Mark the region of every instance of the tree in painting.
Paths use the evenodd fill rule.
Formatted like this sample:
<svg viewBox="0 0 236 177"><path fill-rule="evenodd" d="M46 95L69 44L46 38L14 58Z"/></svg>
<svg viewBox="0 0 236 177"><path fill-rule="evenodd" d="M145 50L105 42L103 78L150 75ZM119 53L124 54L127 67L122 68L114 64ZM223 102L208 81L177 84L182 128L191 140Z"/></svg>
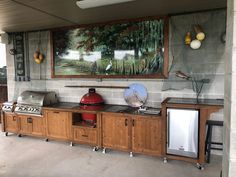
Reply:
<svg viewBox="0 0 236 177"><path fill-rule="evenodd" d="M133 76L153 74L157 74L162 72L163 61L164 59L163 53L164 43L164 21L161 19L159 20L137 21L124 23L94 26L79 28L70 30L58 31L53 32L54 48L55 72L59 75L126 75Z"/></svg>

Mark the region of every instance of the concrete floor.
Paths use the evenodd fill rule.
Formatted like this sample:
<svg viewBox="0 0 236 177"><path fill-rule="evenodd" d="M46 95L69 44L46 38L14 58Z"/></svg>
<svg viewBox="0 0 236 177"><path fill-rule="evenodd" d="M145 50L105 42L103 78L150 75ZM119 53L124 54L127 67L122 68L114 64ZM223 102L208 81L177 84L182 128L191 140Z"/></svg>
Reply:
<svg viewBox="0 0 236 177"><path fill-rule="evenodd" d="M42 139L25 136L20 138L15 135L11 134L6 138L3 133L0 133L0 177L216 177L220 176L221 164L222 161L221 156L212 156L211 163L206 165L203 171L197 169L194 164L173 160L169 160L167 164L164 164L161 158L152 157L141 155L136 155L132 158L129 157L127 153L115 151L109 151L103 155L101 151L93 152L90 146L76 145L70 148L69 143L52 141L46 142Z"/></svg>

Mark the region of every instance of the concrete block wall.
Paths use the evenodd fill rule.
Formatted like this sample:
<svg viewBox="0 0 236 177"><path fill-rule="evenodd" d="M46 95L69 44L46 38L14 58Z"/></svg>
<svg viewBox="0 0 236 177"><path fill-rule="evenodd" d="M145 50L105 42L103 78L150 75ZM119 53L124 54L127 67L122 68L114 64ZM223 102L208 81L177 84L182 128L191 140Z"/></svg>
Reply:
<svg viewBox="0 0 236 177"><path fill-rule="evenodd" d="M95 79L61 78L51 79L51 54L50 35L50 31L45 31L41 32L33 32L29 33L29 48L30 72L31 82L14 82L14 60L12 55L7 55L8 79L8 96L9 100L15 100L22 91L27 90L40 90L55 91L58 95L60 102L79 102L82 96L87 92L88 88L69 88L64 86L69 85L93 85L124 86L134 83L141 83L147 88L148 94L148 99L145 105L153 107L160 107L161 102L167 97L186 97L195 98L196 94L191 89L185 88L178 90L170 90L164 91L163 87L167 81L163 81L162 79L149 80L145 79L103 79L99 81ZM196 66L195 71L199 70L195 74L204 75L206 78L211 77L211 82L204 85L201 96L203 98L224 98L224 55L223 57L224 49L224 45L219 41L220 35L214 37L210 32L211 30L207 28L208 41L203 45L201 50L195 51L188 50L187 57L192 64ZM185 31L185 24L191 24L194 13L189 15L179 16L173 17L173 19L183 33L177 39L173 44L170 37L170 51L173 47L178 52L178 47L182 48ZM123 98L124 89L104 89L98 88L97 92L102 95L107 104L120 104L125 105L126 103ZM41 51L47 56L41 65L36 64L33 59L33 55L38 46L39 40L39 36L41 36ZM212 119L223 119L223 113L221 111L212 115ZM182 84L184 82L172 82L167 83L175 88L178 84ZM215 134L215 139L221 139L223 134L219 133ZM7 53L14 47L10 43L7 47ZM224 28L224 24L217 23L220 29ZM180 58L183 56L177 54L176 58ZM206 56L203 58L199 58L199 55ZM171 33L173 34L176 32L172 29ZM222 20L225 12L222 12ZM219 16L217 16L213 19L217 20ZM174 73L170 73L170 75L174 75ZM171 55L169 60L172 60ZM214 28L218 28L215 25Z"/></svg>

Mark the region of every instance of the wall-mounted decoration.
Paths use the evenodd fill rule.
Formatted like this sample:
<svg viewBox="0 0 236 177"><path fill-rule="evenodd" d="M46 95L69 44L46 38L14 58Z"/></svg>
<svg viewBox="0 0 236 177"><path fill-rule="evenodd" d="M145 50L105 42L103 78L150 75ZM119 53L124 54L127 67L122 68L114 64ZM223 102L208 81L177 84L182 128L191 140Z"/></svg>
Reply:
<svg viewBox="0 0 236 177"><path fill-rule="evenodd" d="M138 19L126 21L113 22L102 24L85 25L74 28L65 28L53 30L51 34L52 36L53 53L52 62L52 77L68 77L66 78L81 77L108 78L164 78L168 76L168 21L167 16L163 18L152 18Z"/></svg>
<svg viewBox="0 0 236 177"><path fill-rule="evenodd" d="M35 51L33 56L34 60L37 64L41 64L43 61L45 57L43 53L40 51L42 50L41 43L41 31L39 31L39 37L36 51Z"/></svg>
<svg viewBox="0 0 236 177"><path fill-rule="evenodd" d="M18 33L13 33L13 44L14 48L10 50L10 54L14 55L15 73L15 80L18 81L29 81L30 79L29 69L28 52L28 38L27 33L20 32Z"/></svg>
<svg viewBox="0 0 236 177"><path fill-rule="evenodd" d="M188 44L191 48L192 49L199 49L201 47L201 43L205 38L205 33L203 31L202 27L199 25L194 25L193 28L195 32L195 39L192 40L191 36L191 32L190 31L186 33L184 41L187 46Z"/></svg>

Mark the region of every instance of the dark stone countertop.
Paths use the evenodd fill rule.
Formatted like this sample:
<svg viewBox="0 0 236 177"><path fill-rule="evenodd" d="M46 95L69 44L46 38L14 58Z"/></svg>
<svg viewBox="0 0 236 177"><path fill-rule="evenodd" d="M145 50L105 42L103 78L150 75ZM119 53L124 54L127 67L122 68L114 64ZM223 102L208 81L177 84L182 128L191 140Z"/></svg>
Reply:
<svg viewBox="0 0 236 177"><path fill-rule="evenodd" d="M187 98L169 98L167 102L169 104L188 104L201 105L212 106L210 105L219 106L223 106L224 104L224 100L222 99L203 99Z"/></svg>
<svg viewBox="0 0 236 177"><path fill-rule="evenodd" d="M127 105L121 105L105 104L101 106L98 106L98 110L94 111L95 110L89 110L89 105L87 110L85 110L79 103L67 102L61 102L54 104L54 105L42 107L46 110L58 110L69 111L74 112L72 111L83 112L95 112L93 113L102 112L117 113L126 114L145 115L151 115L155 116L160 115L160 108L147 108L147 111L138 111L138 108L134 108Z"/></svg>

